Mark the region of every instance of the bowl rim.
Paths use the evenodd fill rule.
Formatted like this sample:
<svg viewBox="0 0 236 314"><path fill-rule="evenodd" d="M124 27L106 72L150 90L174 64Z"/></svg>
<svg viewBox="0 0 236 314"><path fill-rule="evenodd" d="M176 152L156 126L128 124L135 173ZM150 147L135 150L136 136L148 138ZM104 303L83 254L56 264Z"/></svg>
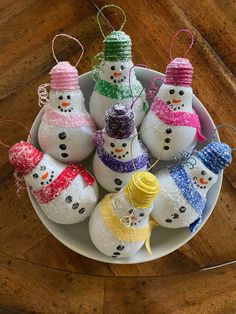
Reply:
<svg viewBox="0 0 236 314"><path fill-rule="evenodd" d="M213 202L210 211L206 215L203 220L199 228L193 233L189 233L189 236L180 243L182 244L173 245L168 251L168 249L164 252L158 256L152 255L151 257L147 255L148 259L143 259L139 261L135 260L127 261L127 259L113 259L104 255L101 258L87 253L86 251L80 248L76 247L69 242L65 240L62 236L53 230L50 226L50 220L48 223L48 218L44 214L34 198L31 192L29 187L27 185L27 191L32 205L34 209L40 220L49 232L51 234L60 242L67 247L73 251L86 257L97 261L107 263L120 265L136 264L149 262L160 258L174 252L185 244L193 238L202 228L212 213L215 207L219 197L221 191L223 176L223 170L219 175L217 180L218 184L218 188ZM211 116L205 107L199 99L193 93L193 103L197 103L208 117L208 118L213 126L216 127L216 126ZM143 68L144 67L135 66L135 70L142 71L147 71L160 77L164 77L164 74L155 70ZM35 118L33 123L30 129L30 135L35 128L43 112L44 107L42 107ZM84 77L92 74L92 70L84 73L80 75L80 79ZM220 141L219 133L216 130L215 141ZM32 142L32 139L28 136L27 142ZM93 247L97 250L95 246Z"/></svg>

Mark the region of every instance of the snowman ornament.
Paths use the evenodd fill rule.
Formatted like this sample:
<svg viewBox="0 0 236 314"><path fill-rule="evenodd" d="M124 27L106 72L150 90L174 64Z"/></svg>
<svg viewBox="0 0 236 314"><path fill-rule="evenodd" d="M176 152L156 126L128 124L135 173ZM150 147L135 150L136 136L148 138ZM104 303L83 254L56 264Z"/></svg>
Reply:
<svg viewBox="0 0 236 314"><path fill-rule="evenodd" d="M194 232L198 227L202 220L203 213L206 203L206 197L208 192L217 180L219 173L232 162L232 153L229 146L220 142L212 142L198 152L193 153L189 159L185 162L183 164L158 171L156 175L160 183L161 189L158 197L155 201L152 217L159 225L169 228L174 228L189 227L191 232Z"/></svg>
<svg viewBox="0 0 236 314"><path fill-rule="evenodd" d="M110 257L117 258L124 258L132 255L141 249L144 243L149 254L151 254L151 250L149 242L152 227L154 226L154 222L149 220L149 216L153 208L153 202L159 192L159 185L158 181L154 175L146 171L147 172L136 172L131 178L127 186L120 191L114 194L107 194L99 204L95 208L89 220L89 232L92 241L99 251Z"/></svg>
<svg viewBox="0 0 236 314"><path fill-rule="evenodd" d="M122 101L128 108L132 105L133 98L137 98L133 109L135 113L135 124L137 128L143 119L148 108L145 91L133 71L130 71L133 67L131 47L132 43L130 37L121 30L124 24L124 22L119 31L114 31L106 37L100 27L104 40L104 59L102 59L101 63L94 71L95 86L90 101L90 112L99 129L104 128L104 118L106 111L112 107L115 104ZM102 9L106 7L115 6L113 5L103 7L98 13L98 17ZM122 9L118 7L123 13L124 13ZM98 22L100 26L99 19Z"/></svg>
<svg viewBox="0 0 236 314"><path fill-rule="evenodd" d="M38 136L39 145L44 152L49 154L59 161L65 163L81 161L88 157L94 148L92 140L95 129L95 124L92 118L85 108L83 94L79 86L79 77L77 69L68 62L66 61L58 62L55 56L53 48L53 53L57 63L50 72L51 78L49 97L45 105L41 123L39 127ZM44 84L39 87L39 100L41 103L45 90ZM52 46L53 47L55 38L65 34L60 34L54 38ZM76 65L77 65L82 56L82 53L80 58ZM81 46L80 42L75 39ZM68 36L73 39L75 38Z"/></svg>
<svg viewBox="0 0 236 314"><path fill-rule="evenodd" d="M66 165L55 160L49 154L44 154L36 148L30 143L22 141L13 145L9 151L9 158L11 163L14 167L16 172L23 176L26 184L30 189L41 209L48 218L54 222L61 224L72 224L80 222L87 218L97 203L98 199L98 190L96 182L92 175L82 167L76 164Z"/></svg>
<svg viewBox="0 0 236 314"><path fill-rule="evenodd" d="M106 112L105 119L105 129L94 132L94 142L97 148L93 161L93 168L95 177L101 186L106 190L110 192L114 192L118 191L126 185L127 185L132 175L136 171L143 171L147 169L149 165L149 157L147 151L137 137L137 132L134 123L134 114L132 110L127 108L124 104L116 104Z"/></svg>
<svg viewBox="0 0 236 314"><path fill-rule="evenodd" d="M161 160L171 160L180 157L183 152L190 152L194 148L198 141L204 142L205 138L201 133L201 126L199 118L192 106L193 92L191 87L192 83L193 67L187 58L175 58L173 61L171 55L171 62L167 67L163 83L160 88L148 113L144 119L141 126L141 131L151 126L157 128L162 134L165 140L164 150L161 154L162 147L162 138L152 129L142 132L141 137L145 145L154 157L161 156ZM174 36L177 36L180 32L185 31L190 32L187 30L181 30ZM193 36L192 38L192 43L189 49L190 49L193 43Z"/></svg>

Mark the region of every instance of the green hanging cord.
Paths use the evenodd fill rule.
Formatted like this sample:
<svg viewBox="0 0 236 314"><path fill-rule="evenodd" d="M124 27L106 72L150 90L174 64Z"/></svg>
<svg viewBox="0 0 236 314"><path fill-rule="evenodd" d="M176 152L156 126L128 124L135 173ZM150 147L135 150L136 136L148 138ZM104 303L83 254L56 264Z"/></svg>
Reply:
<svg viewBox="0 0 236 314"><path fill-rule="evenodd" d="M116 5L112 4L108 5L103 6L101 9L100 8L97 14L97 22L100 30L103 37L104 38L106 37L103 31L102 27L100 23L99 17L102 11L106 8L110 7L114 7L120 10L122 13L124 17L124 19L121 26L119 30L120 31L122 30L126 22L126 15L122 8Z"/></svg>

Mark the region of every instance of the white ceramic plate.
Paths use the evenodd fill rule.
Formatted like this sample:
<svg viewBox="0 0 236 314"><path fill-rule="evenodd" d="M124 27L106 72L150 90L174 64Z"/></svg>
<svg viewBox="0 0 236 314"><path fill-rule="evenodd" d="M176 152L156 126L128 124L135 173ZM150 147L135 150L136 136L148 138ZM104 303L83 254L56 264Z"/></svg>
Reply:
<svg viewBox="0 0 236 314"><path fill-rule="evenodd" d="M128 258L122 259L115 259L107 257L98 251L90 240L88 229L88 219L82 223L71 225L63 225L57 224L49 220L43 213L28 188L28 193L33 206L37 214L50 233L67 247L80 254L95 260L117 264L128 264L146 262L162 257L174 251L183 245L193 237L197 233L191 234L188 228L175 229L171 229L160 227L155 228L151 236L152 256L149 256L144 246L138 253ZM209 114L197 97L193 97L193 105L200 118L203 133L208 139L207 144L211 140L215 126ZM198 230L199 231L208 219L217 201L221 187L223 174L220 173L218 180L208 193L207 198L207 203L205 208L201 225ZM88 110L89 99L94 87L94 82L91 77L91 71L80 76L80 85L84 94L86 106ZM162 78L163 74L155 71L137 67L135 71L138 78L145 87L149 87L150 80L157 76ZM32 126L31 130L32 140L34 145L39 148L37 137L38 129L41 119L42 109L37 116ZM82 163L91 171L91 164L92 156ZM154 174L159 169L163 167L165 163L159 163L159 165L153 169ZM105 194L100 187L101 197ZM218 133L216 140L219 140ZM200 144L197 148L201 148Z"/></svg>

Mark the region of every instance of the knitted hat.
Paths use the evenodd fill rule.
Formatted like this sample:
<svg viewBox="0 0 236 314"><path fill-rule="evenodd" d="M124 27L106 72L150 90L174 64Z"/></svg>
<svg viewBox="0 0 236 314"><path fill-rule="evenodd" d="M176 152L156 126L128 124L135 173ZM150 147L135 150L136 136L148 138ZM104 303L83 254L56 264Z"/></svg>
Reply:
<svg viewBox="0 0 236 314"><path fill-rule="evenodd" d="M132 204L137 208L147 208L151 206L155 199L157 195L160 191L160 187L159 182L155 176L149 172L147 171L141 171L143 172L138 172L134 173L130 180L128 184L124 189L124 192L129 199L130 199Z"/></svg>
<svg viewBox="0 0 236 314"><path fill-rule="evenodd" d="M197 157L201 160L206 167L216 174L218 174L227 166L231 163L232 159L232 153L231 148L227 145L223 143L219 142L212 142L209 144L200 151L197 153Z"/></svg>
<svg viewBox="0 0 236 314"><path fill-rule="evenodd" d="M78 70L67 61L61 61L63 62L58 62L51 70L50 72L51 76L51 89L54 90L75 90L79 88L79 84L78 79L79 79Z"/></svg>
<svg viewBox="0 0 236 314"><path fill-rule="evenodd" d="M127 108L124 104L119 103L114 105L110 109L106 111L105 118L105 128L108 135L113 138L121 139L130 137L134 132L135 128L134 119L134 114L132 110L132 109Z"/></svg>
<svg viewBox="0 0 236 314"><path fill-rule="evenodd" d="M165 84L174 85L178 86L191 87L192 84L193 68L192 64L190 63L188 59L184 58L176 58L170 62L167 67L166 70L164 82Z"/></svg>
<svg viewBox="0 0 236 314"><path fill-rule="evenodd" d="M15 144L10 148L9 153L9 159L11 163L16 170L23 175L26 175L34 169L38 164L43 157L43 153L41 152L31 144L27 142L22 141L20 142Z"/></svg>
<svg viewBox="0 0 236 314"><path fill-rule="evenodd" d="M105 38L104 43L105 44L104 51L104 57L105 61L122 61L131 60L132 56L131 45L132 47L132 42L130 37L122 31L113 31L112 33Z"/></svg>

